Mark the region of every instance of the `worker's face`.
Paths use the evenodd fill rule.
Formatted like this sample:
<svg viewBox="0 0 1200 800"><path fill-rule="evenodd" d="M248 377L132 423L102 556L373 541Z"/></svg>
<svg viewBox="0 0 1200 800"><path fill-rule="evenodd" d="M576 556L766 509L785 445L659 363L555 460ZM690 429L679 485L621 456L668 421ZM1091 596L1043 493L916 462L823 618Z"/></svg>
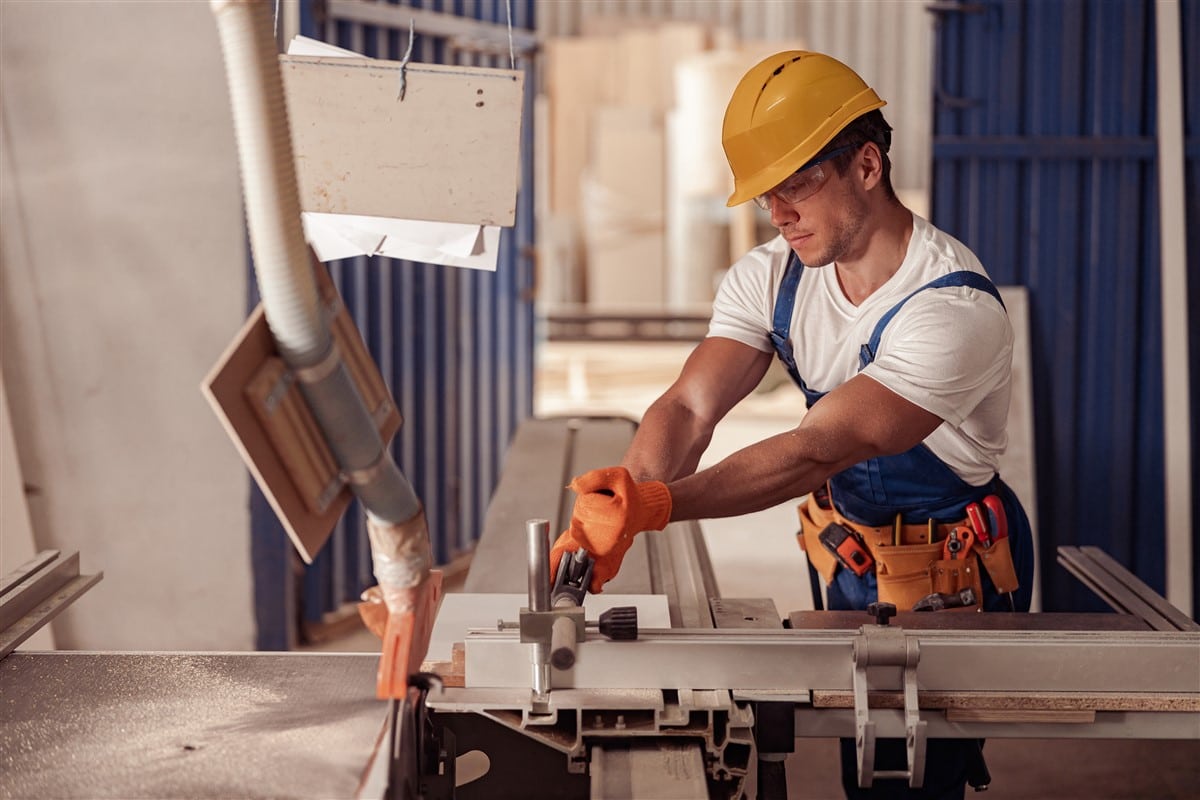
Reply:
<svg viewBox="0 0 1200 800"><path fill-rule="evenodd" d="M863 244L861 240L868 214L868 201L858 164L861 152L854 155L850 168L844 176L830 165L826 165L824 182L817 190L798 202L787 203L774 192L767 194L771 221L805 265L816 267L851 258Z"/></svg>

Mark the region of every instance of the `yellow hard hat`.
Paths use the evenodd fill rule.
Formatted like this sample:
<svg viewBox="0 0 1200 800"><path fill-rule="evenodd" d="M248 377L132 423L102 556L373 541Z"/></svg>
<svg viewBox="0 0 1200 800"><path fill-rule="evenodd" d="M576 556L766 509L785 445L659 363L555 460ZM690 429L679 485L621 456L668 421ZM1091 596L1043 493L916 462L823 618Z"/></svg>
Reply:
<svg viewBox="0 0 1200 800"><path fill-rule="evenodd" d="M722 143L734 178L735 188L726 205L734 206L772 189L810 160L847 125L859 116L887 104L852 69L834 58L818 53L803 51L785 51L768 57L747 72L736 87L726 110L723 124Z"/></svg>

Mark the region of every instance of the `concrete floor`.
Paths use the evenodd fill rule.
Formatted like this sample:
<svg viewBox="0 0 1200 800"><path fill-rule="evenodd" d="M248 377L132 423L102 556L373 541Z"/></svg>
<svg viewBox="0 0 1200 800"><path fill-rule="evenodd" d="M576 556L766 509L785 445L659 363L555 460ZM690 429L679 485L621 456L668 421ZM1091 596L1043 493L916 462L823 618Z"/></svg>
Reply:
<svg viewBox="0 0 1200 800"><path fill-rule="evenodd" d="M1035 800L1055 798L1082 798L1166 800L1200 799L1200 730L1191 741L989 739L985 751L993 782L985 796L989 800ZM672 382L691 345L552 345L541 349L534 412L540 416L574 413L617 413L639 418L647 406ZM795 540L797 521L793 502L745 517L701 523L722 597L771 597L781 614L813 608L804 561ZM795 426L802 403L797 391L769 375L764 387L741 404L719 427L701 465L710 464L745 445ZM800 751L788 758L789 800L829 800L842 797L837 740L832 739L798 740ZM377 639L361 630L312 649L378 651Z"/></svg>

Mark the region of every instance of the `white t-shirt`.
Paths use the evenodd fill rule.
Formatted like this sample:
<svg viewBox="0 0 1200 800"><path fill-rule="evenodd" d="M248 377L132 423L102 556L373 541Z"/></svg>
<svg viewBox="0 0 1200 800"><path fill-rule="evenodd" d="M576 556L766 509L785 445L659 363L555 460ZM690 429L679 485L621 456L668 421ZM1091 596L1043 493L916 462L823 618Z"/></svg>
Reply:
<svg viewBox="0 0 1200 800"><path fill-rule="evenodd" d="M873 362L861 371L892 391L945 420L924 443L968 484L979 486L991 479L1007 443L1006 424L1010 400L1013 332L1005 309L989 294L966 286L923 290L908 301L886 326ZM858 374L860 346L868 342L879 319L900 300L929 281L951 272L966 270L987 275L976 256L963 244L914 214L912 235L900 269L857 308L841 292L834 265L804 269L794 305L790 331L794 357L801 377L812 391L828 392ZM750 251L730 268L717 293L708 335L732 339L763 351L774 351L769 338L777 292L791 251L785 239L778 237Z"/></svg>

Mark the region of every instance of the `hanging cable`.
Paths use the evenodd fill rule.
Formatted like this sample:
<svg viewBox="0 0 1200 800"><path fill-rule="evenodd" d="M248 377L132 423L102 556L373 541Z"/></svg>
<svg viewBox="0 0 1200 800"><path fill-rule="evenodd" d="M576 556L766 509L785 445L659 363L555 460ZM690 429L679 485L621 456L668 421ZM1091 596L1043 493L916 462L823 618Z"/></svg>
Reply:
<svg viewBox="0 0 1200 800"><path fill-rule="evenodd" d="M506 8L508 35L508 39L510 55L510 68L515 70L515 56L513 39L512 20L512 11L511 0L506 0Z"/></svg>
<svg viewBox="0 0 1200 800"><path fill-rule="evenodd" d="M410 17L410 24L408 45L405 53L401 61L399 73L400 80L397 100L403 101L406 93L406 71L413 49L415 34L414 20Z"/></svg>

